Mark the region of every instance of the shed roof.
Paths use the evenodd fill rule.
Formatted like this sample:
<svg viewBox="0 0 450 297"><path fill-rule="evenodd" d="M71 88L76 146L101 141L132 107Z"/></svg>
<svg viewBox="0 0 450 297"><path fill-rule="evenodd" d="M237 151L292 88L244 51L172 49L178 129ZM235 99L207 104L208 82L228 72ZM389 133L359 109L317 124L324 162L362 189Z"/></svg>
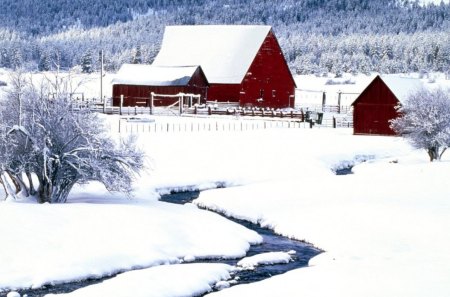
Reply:
<svg viewBox="0 0 450 297"><path fill-rule="evenodd" d="M380 76L382 80L393 93L402 104L408 97L412 93L424 87L424 86L421 80L413 78L409 78L401 77L393 75L384 75Z"/></svg>
<svg viewBox="0 0 450 297"><path fill-rule="evenodd" d="M160 66L136 64L123 64L115 77L112 81L112 84L140 85L149 86L184 86L188 84L196 70L200 67L198 66Z"/></svg>
<svg viewBox="0 0 450 297"><path fill-rule="evenodd" d="M168 26L166 27L160 52L155 59L153 65L162 66L191 65L201 65L206 77L210 83L228 83L237 84L241 83L263 42L271 30L271 26L243 25L198 25L194 26Z"/></svg>
<svg viewBox="0 0 450 297"><path fill-rule="evenodd" d="M395 75L377 75L366 87L351 105L355 104L361 96L377 78L380 78L384 83L392 92L397 99L402 103L407 99L410 94L424 87L424 85L420 79L402 77Z"/></svg>

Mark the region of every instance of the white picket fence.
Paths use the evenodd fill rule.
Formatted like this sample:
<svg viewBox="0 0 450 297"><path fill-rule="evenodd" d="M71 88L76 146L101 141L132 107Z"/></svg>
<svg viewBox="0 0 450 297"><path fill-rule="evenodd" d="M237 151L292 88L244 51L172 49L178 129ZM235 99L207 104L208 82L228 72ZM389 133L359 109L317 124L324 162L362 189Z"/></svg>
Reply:
<svg viewBox="0 0 450 297"><path fill-rule="evenodd" d="M195 119L177 122L173 121L154 121L146 119L132 118L131 120L123 119L119 120L117 124L111 125L112 132L116 132L128 134L157 133L178 133L215 132L239 132L268 129L280 129L331 128L338 128L343 127L348 128L352 127L352 123L337 121L333 123L333 119L324 119L321 125L316 124L311 126L309 122L304 122L289 120L269 120L265 121L261 120L216 120L212 119L206 120L195 120Z"/></svg>

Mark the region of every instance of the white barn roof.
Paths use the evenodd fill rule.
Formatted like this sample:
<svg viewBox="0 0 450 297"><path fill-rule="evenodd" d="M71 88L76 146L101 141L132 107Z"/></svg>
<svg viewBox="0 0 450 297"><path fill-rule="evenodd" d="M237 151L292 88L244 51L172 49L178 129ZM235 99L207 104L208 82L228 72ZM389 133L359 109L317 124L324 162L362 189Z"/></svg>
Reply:
<svg viewBox="0 0 450 297"><path fill-rule="evenodd" d="M160 52L155 59L153 65L160 66L195 65L201 65L206 77L210 83L228 83L237 84L241 83L263 42L271 29L271 26L244 25L205 25L199 26L168 26L166 27Z"/></svg>
<svg viewBox="0 0 450 297"><path fill-rule="evenodd" d="M423 83L418 79L401 77L393 75L382 75L380 77L401 103L402 103L407 99L410 94L424 87Z"/></svg>
<svg viewBox="0 0 450 297"><path fill-rule="evenodd" d="M123 64L116 76L112 81L112 84L140 85L147 86L183 86L188 84L188 83L199 66L179 66L175 67L159 66L136 64Z"/></svg>

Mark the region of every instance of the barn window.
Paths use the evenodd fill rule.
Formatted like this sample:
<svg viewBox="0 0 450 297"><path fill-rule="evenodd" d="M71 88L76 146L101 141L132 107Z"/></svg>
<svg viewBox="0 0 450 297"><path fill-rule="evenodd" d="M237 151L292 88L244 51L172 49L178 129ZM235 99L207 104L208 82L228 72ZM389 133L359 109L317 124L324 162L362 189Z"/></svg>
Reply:
<svg viewBox="0 0 450 297"><path fill-rule="evenodd" d="M272 97L275 97L276 95L276 90L272 90Z"/></svg>
<svg viewBox="0 0 450 297"><path fill-rule="evenodd" d="M260 98L263 98L264 92L264 90L262 89L260 89Z"/></svg>

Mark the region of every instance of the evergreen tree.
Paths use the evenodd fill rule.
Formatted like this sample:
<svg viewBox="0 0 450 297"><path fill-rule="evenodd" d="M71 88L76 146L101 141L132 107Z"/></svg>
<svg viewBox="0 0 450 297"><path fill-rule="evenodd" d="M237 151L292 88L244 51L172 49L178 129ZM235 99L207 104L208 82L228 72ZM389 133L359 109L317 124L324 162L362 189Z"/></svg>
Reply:
<svg viewBox="0 0 450 297"><path fill-rule="evenodd" d="M11 64L10 57L6 48L2 48L0 51L0 67L10 68L11 66Z"/></svg>
<svg viewBox="0 0 450 297"><path fill-rule="evenodd" d="M38 70L41 71L49 71L51 68L51 64L50 57L48 53L44 51L44 52L41 53L39 62L38 66Z"/></svg>
<svg viewBox="0 0 450 297"><path fill-rule="evenodd" d="M133 53L133 55L131 61L132 64L141 64L142 62L142 54L141 47L138 45Z"/></svg>
<svg viewBox="0 0 450 297"><path fill-rule="evenodd" d="M81 63L82 72L85 73L92 73L93 71L93 67L92 52L89 50L82 56L80 64Z"/></svg>
<svg viewBox="0 0 450 297"><path fill-rule="evenodd" d="M13 69L17 69L21 67L22 65L22 54L20 49L19 48L15 48L12 50L11 59L11 66Z"/></svg>

